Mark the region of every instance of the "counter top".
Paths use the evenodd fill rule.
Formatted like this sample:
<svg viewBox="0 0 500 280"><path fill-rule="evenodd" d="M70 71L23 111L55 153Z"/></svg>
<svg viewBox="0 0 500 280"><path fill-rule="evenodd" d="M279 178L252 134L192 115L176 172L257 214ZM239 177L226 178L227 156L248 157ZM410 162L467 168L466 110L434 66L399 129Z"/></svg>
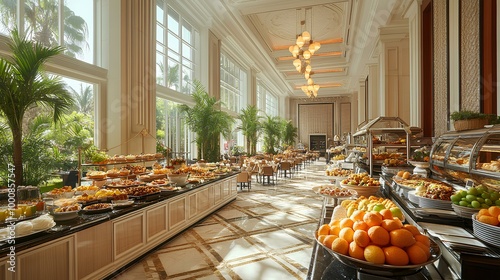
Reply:
<svg viewBox="0 0 500 280"><path fill-rule="evenodd" d="M65 221L56 221L56 226L50 229L15 239L16 251L21 251L43 243L52 240L92 227L99 224L128 214L149 206L177 196L190 191L195 190L205 185L213 183L230 177L237 174L239 172L232 172L213 180L207 180L206 182L197 184L189 184L176 191L168 192L164 192L150 196L147 196L143 199L134 201L134 204L129 207L113 210L106 212L97 214L85 214L81 210L77 218ZM11 244L8 244L6 240L0 242L0 254L5 255L9 252Z"/></svg>

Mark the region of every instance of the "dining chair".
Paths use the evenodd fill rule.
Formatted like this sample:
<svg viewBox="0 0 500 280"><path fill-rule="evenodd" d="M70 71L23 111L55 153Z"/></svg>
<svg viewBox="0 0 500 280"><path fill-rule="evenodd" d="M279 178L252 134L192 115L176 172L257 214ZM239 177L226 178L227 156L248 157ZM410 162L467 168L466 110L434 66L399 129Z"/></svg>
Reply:
<svg viewBox="0 0 500 280"><path fill-rule="evenodd" d="M251 178L249 172L245 171L243 171L239 173L236 178L236 181L240 188L240 190L243 190L243 188L247 188L249 192L251 188Z"/></svg>

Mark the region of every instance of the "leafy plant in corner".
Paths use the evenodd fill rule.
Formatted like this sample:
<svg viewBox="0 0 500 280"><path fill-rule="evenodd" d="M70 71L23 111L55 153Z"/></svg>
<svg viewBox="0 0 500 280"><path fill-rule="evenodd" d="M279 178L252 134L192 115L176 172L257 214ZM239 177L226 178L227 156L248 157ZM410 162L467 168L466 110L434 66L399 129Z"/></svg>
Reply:
<svg viewBox="0 0 500 280"><path fill-rule="evenodd" d="M23 133L23 122L26 111L34 107L41 106L52 109L52 118L54 122L59 121L64 113L74 106L74 100L71 95L66 89L65 84L58 78L54 77L50 77L43 72L42 67L47 60L63 52L64 48L59 46L55 47L46 47L39 43L31 41L25 38L21 38L17 30L15 28L11 33L11 42L8 44L12 53L9 59L0 59L0 112L5 118L12 133L13 145L13 158L15 181L16 186L23 184L23 153L22 149Z"/></svg>
<svg viewBox="0 0 500 280"><path fill-rule="evenodd" d="M241 121L241 125L237 129L241 130L246 139L247 153L250 155L256 155L256 148L260 132L262 131L261 116L259 116L259 110L256 106L252 105L248 105L246 109L242 109L242 110L238 117Z"/></svg>

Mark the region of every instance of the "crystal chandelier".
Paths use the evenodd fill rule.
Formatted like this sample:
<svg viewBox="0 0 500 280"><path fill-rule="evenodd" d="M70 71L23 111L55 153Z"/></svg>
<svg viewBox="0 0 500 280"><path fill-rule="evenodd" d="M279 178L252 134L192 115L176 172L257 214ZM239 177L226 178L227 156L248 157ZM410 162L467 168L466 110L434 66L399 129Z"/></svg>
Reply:
<svg viewBox="0 0 500 280"><path fill-rule="evenodd" d="M319 42L313 42L311 34L307 31L303 31L296 36L296 40L295 45L290 46L289 49L290 52L294 58L293 64L295 68L299 73L303 74L307 84L301 87L302 90L308 97L313 98L317 96L317 93L320 87L319 85L315 84L311 77L314 74L312 70L311 62L311 58L314 54L314 53L320 49L321 45ZM306 22L305 20L301 20L300 25L302 30L304 26ZM298 18L299 16L300 10L298 8L297 12ZM310 7L308 9L312 11Z"/></svg>

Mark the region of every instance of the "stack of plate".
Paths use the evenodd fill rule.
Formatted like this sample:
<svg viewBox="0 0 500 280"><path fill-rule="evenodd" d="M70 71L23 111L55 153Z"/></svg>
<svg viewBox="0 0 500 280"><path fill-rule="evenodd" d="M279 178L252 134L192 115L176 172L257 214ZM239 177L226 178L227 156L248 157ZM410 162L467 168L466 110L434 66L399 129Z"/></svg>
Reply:
<svg viewBox="0 0 500 280"><path fill-rule="evenodd" d="M451 200L445 201L447 200L432 199L419 196L419 207L424 208L431 208L445 210L452 210L452 206L450 205L452 204Z"/></svg>
<svg viewBox="0 0 500 280"><path fill-rule="evenodd" d="M476 218L476 214L475 213L472 217L474 235L481 240L497 247L500 247L500 240L498 237L500 234L500 227L486 224L478 221Z"/></svg>
<svg viewBox="0 0 500 280"><path fill-rule="evenodd" d="M478 213L480 209L479 209L468 207L461 206L453 203L452 206L453 210L457 213L458 216L465 218L471 219L473 214L474 214Z"/></svg>

